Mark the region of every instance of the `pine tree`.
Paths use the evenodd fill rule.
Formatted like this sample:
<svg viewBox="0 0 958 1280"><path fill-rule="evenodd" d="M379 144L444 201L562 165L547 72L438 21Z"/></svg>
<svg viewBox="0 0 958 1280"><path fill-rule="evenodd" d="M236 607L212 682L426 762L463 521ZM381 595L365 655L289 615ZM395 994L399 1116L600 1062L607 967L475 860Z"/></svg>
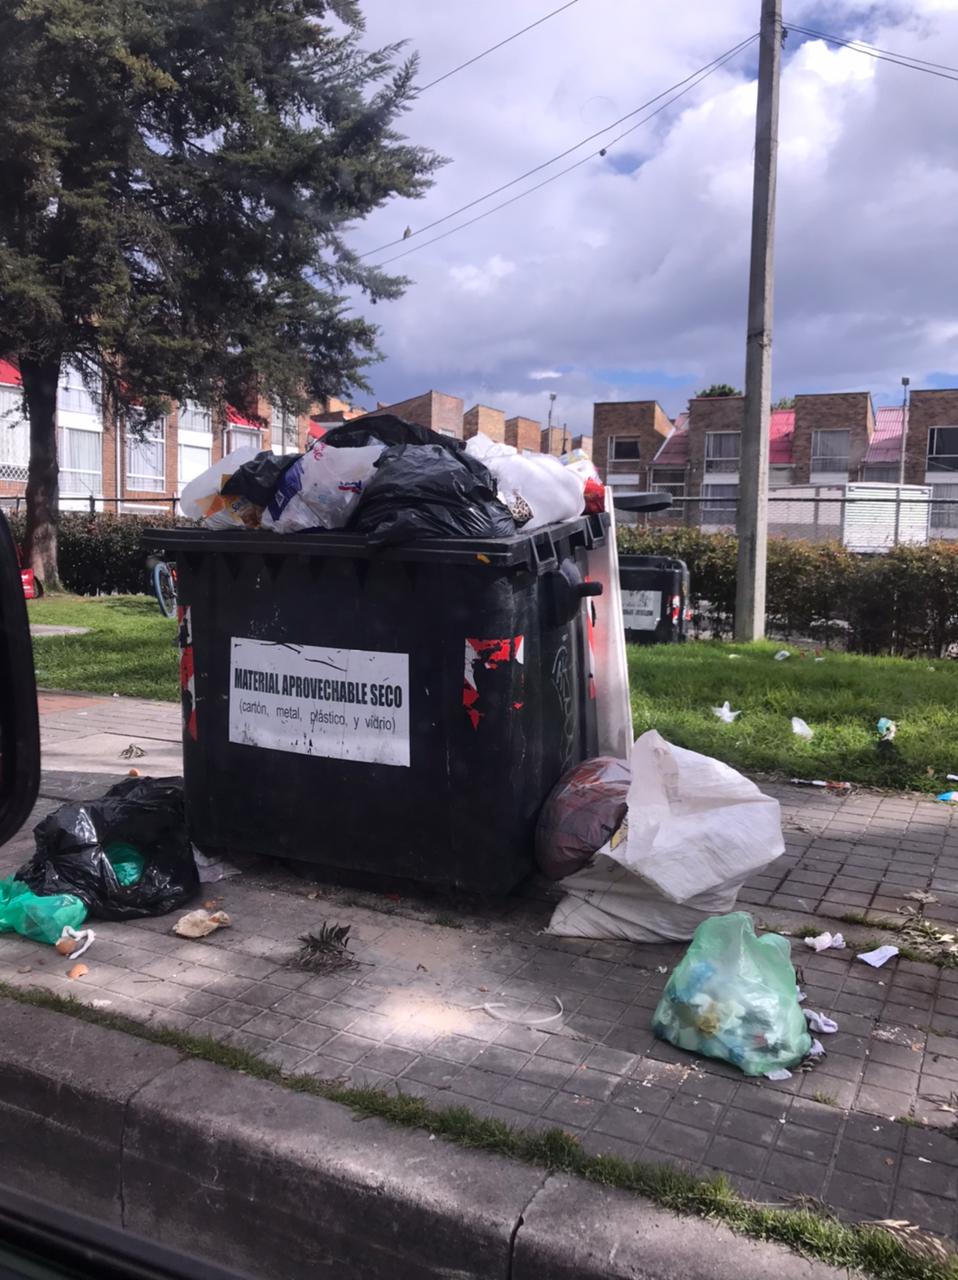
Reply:
<svg viewBox="0 0 958 1280"><path fill-rule="evenodd" d="M405 283L359 260L343 238L350 225L395 195L420 196L441 159L403 140L394 125L413 97L415 62L397 46L364 51L362 15L356 0L0 0L0 119L0 353L18 359L30 425L31 451L27 496L27 555L42 578L55 585L58 478L55 419L58 378L66 362L80 369L91 387L98 383L111 411L143 427L167 409L171 398L209 404L247 400L252 388L288 406L364 388L363 367L376 357L376 327L350 311L345 298L358 289L375 301L398 297Z"/></svg>

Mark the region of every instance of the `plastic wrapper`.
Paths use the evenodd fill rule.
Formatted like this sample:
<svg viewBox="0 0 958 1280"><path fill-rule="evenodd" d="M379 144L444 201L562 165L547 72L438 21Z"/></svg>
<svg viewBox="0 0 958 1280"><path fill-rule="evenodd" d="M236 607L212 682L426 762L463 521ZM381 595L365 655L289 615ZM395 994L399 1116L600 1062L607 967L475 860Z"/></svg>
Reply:
<svg viewBox="0 0 958 1280"><path fill-rule="evenodd" d="M65 804L42 820L34 830L36 849L34 857L19 870L16 877L39 896L74 894L95 918L121 920L160 915L186 904L199 890L199 881L186 828L183 786L181 778L127 778L96 800ZM128 846L116 859L124 879L129 880L132 869L131 851L143 858L140 878L124 885L106 850Z"/></svg>
<svg viewBox="0 0 958 1280"><path fill-rule="evenodd" d="M186 485L180 499L180 512L189 519L203 520L207 527L217 529L254 528L260 525L261 508L242 495L223 494L223 486L242 466L253 461L261 452L252 446L236 450L217 462Z"/></svg>
<svg viewBox="0 0 958 1280"><path fill-rule="evenodd" d="M756 936L752 919L747 913L739 912L707 919L697 928L688 950L673 972L653 1016L654 1034L682 1049L729 1062L751 1077L797 1066L811 1050L812 1040L798 998L795 971L790 960L790 942L779 934Z"/></svg>
<svg viewBox="0 0 958 1280"><path fill-rule="evenodd" d="M262 525L279 533L287 533L320 527L328 529L342 528L347 524L365 488L373 477L375 464L387 446L379 442L353 447L332 447L324 439L295 461L282 477L263 514Z"/></svg>
<svg viewBox="0 0 958 1280"><path fill-rule="evenodd" d="M28 885L17 879L0 880L0 933L12 930L33 941L55 945L66 926L78 930L87 916L87 908L79 898L70 894L57 894L49 896L40 896L31 891Z"/></svg>
<svg viewBox="0 0 958 1280"><path fill-rule="evenodd" d="M443 446L401 444L387 448L377 461L375 474L362 493L350 527L367 535L369 543L387 545L432 538L495 538L515 536L516 526L511 514L497 496L496 483L486 466L462 450L453 451Z"/></svg>
<svg viewBox="0 0 958 1280"><path fill-rule="evenodd" d="M243 496L253 505L263 508L268 505L285 474L298 460L298 455L277 455L269 451L261 451L250 461L244 464L225 479L221 488L221 494L230 497Z"/></svg>
<svg viewBox="0 0 958 1280"><path fill-rule="evenodd" d="M558 880L577 872L591 861L595 854L615 833L625 818L630 777L629 765L624 761L607 757L598 757L575 766L562 777L547 799L538 819L535 846L536 858L540 869L551 879Z"/></svg>

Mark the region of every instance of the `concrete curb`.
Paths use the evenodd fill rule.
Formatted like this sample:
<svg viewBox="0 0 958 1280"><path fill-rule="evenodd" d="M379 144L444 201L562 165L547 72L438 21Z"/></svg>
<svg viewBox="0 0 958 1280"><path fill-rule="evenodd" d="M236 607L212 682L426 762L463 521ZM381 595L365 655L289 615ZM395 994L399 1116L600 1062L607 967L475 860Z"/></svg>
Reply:
<svg viewBox="0 0 958 1280"><path fill-rule="evenodd" d="M666 1280L765 1280L777 1272L795 1280L833 1280L843 1272L799 1257L778 1246L751 1242L704 1220L677 1217L634 1197L483 1153L468 1151L374 1119L359 1120L345 1107L269 1084L116 1031L15 1002L0 1001L0 1177L18 1189L255 1277L312 1280L319 1274L362 1280L534 1280Z"/></svg>

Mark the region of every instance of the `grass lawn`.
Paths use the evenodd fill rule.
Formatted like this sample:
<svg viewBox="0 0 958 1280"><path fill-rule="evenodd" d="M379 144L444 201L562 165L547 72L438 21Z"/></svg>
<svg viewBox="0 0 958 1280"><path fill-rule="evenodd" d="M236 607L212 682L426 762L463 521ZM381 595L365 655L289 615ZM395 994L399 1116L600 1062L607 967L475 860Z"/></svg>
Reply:
<svg viewBox="0 0 958 1280"><path fill-rule="evenodd" d="M684 645L636 647L630 649L633 715L637 734L653 726L676 744L710 754L740 769L787 776L841 780L880 787L938 792L950 788L944 775L958 772L958 662L918 661L828 653L823 663L794 653L786 662L773 661L780 644L737 645L699 641ZM28 603L31 622L86 626L88 635L34 639L38 683L48 687L176 700L179 696L175 623L162 618L152 597L138 596L87 599L63 596ZM897 721L898 735L888 752L877 750L875 724L882 715ZM727 700L742 713L733 724L722 724L710 710ZM800 715L815 731L809 743L791 733L791 716Z"/></svg>
<svg viewBox="0 0 958 1280"><path fill-rule="evenodd" d="M27 602L30 623L89 627L88 635L37 637L33 640L37 680L41 686L109 694L113 693L172 701L179 699L177 623L163 618L153 597L140 596L81 598L63 595Z"/></svg>
<svg viewBox="0 0 958 1280"><path fill-rule="evenodd" d="M685 644L630 648L633 717L636 733L654 727L673 743L717 757L740 769L795 777L847 781L891 789L910 789L936 793L957 786L945 781L946 773L958 773L958 666L956 662L878 658L829 652L820 664L791 647L792 657L778 663L772 655L788 645L773 643L742 645L698 641ZM876 721L883 715L897 722L898 734L887 752L876 749ZM742 714L731 724L724 724L711 713L726 700ZM801 716L815 732L809 742L792 734L791 716Z"/></svg>

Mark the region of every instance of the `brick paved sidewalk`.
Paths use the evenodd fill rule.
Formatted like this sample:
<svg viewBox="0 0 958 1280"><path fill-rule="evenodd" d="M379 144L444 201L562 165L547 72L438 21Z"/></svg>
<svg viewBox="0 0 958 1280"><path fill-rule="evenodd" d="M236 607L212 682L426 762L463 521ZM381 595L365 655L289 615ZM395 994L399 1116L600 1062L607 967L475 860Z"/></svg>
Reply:
<svg viewBox="0 0 958 1280"><path fill-rule="evenodd" d="M782 1084L749 1080L730 1067L689 1055L653 1039L650 1014L684 945L654 946L558 939L542 933L551 906L544 894L513 898L481 917L415 898L393 900L318 886L267 864L208 889L231 915L235 926L198 943L170 935L170 919L99 925L86 979L70 983L52 950L7 935L0 939L0 979L23 986L40 985L87 1000L109 1001L110 1010L243 1045L285 1069L403 1089L441 1105L460 1103L518 1126L564 1127L592 1152L677 1164L699 1173L724 1172L745 1194L782 1205L801 1195L820 1198L848 1218L896 1217L952 1237L958 1227L958 1147L949 1106L958 1087L958 972L898 960L876 971L840 952L817 954L792 944L810 1006L840 1022L821 1067ZM911 887L934 888L941 920L955 920L958 836L952 811L927 799L857 795L846 799L770 785L783 804L788 847L785 856L742 894L759 919L774 922L776 911L816 912L821 917L860 910L888 916ZM352 925L358 966L330 977L314 977L287 966L300 936L326 919ZM134 741L136 725L177 735L175 711L120 699L98 712L110 725L94 727ZM65 772L46 773L38 813L47 812L62 797L101 789L111 778ZM28 829L0 854L7 875L33 848ZM83 704L48 709L45 722L68 734ZM497 1021L482 1005L503 1002L517 1025ZM521 1023L554 1013L558 996L564 1017L539 1029Z"/></svg>

